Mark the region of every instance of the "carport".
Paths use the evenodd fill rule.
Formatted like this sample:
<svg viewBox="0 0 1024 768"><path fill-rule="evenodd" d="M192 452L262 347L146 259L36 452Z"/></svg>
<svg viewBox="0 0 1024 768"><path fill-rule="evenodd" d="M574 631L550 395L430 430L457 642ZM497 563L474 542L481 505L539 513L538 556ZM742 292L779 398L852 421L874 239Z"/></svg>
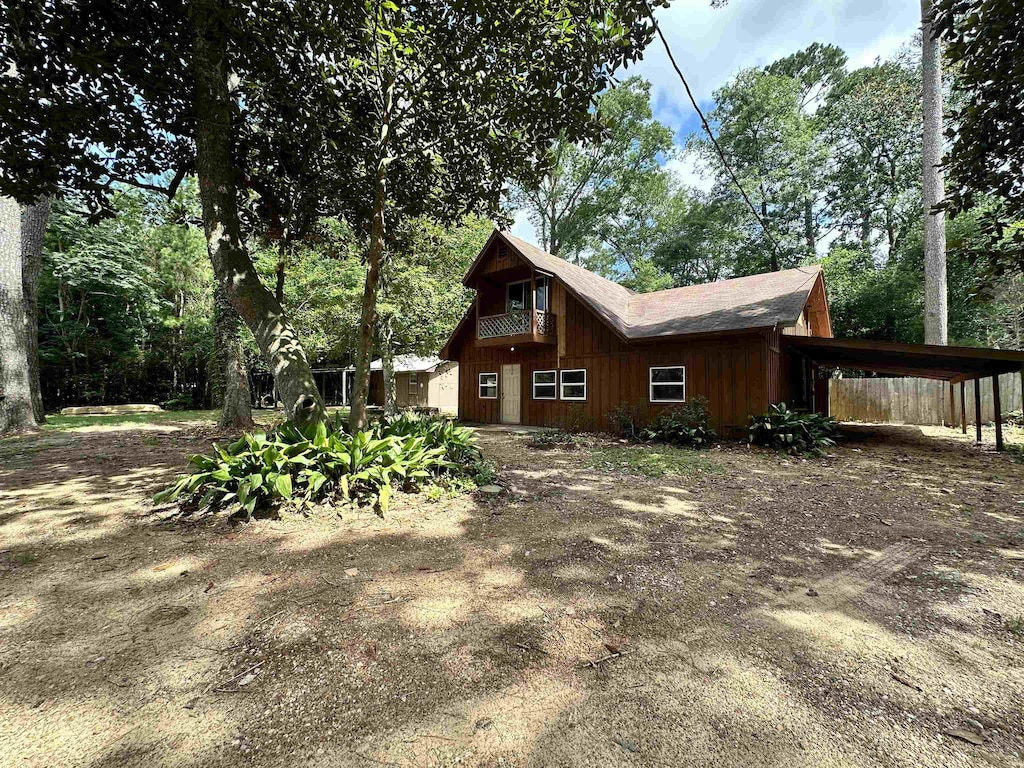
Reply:
<svg viewBox="0 0 1024 768"><path fill-rule="evenodd" d="M787 335L782 337L783 351L791 357L804 358L810 365L805 369L830 368L848 368L893 375L936 379L949 382L951 414L955 414L955 385L960 384L960 421L965 435L967 430L965 382L972 379L977 383L988 376L992 379L997 450L1004 450L999 383L1000 374L1024 371L1024 351L944 346ZM981 442L981 411L980 386L974 386L975 400L976 441ZM824 403L827 411L827 379L824 379Z"/></svg>

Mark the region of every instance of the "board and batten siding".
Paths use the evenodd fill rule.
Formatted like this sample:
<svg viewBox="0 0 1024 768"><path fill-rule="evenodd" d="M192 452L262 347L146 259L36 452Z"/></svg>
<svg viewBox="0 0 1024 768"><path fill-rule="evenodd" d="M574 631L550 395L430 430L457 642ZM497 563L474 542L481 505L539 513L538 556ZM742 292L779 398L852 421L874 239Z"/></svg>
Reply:
<svg viewBox="0 0 1024 768"><path fill-rule="evenodd" d="M767 411L769 371L768 338L765 332L736 333L677 340L649 340L626 343L573 295L564 295L564 322L559 318L558 344L511 348L501 347L478 348L474 343L475 328L470 323L459 340L460 418L469 422L499 423L501 398L489 401L478 397L479 373L498 373L500 382L501 364L521 364L521 423L538 426L565 426L581 417L583 429L602 430L609 428L608 413L621 404L636 406L643 422L671 404L653 404L649 402L648 371L651 366L685 365L687 399L701 394L708 399L714 427L723 434L745 432L750 415ZM535 400L532 395L533 371L587 369L587 397L586 401ZM554 308L561 309L562 297L558 296Z"/></svg>
<svg viewBox="0 0 1024 768"><path fill-rule="evenodd" d="M937 380L907 377L903 378L852 378L834 379L830 381L830 414L841 421L851 421L919 425L960 424L960 384L954 384L954 414L951 420L948 383ZM1022 408L1021 374L1008 373L1000 376L1001 407L1004 416L1014 410ZM982 423L989 423L995 418L991 376L981 379ZM968 425L975 423L974 380L966 382L966 408Z"/></svg>

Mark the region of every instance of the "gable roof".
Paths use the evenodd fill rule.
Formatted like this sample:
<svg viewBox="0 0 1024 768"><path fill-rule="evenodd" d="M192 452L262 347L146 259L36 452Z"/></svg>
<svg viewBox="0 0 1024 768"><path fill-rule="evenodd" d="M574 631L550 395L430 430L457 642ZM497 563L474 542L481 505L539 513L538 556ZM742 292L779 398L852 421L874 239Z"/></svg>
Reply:
<svg viewBox="0 0 1024 768"><path fill-rule="evenodd" d="M545 252L536 246L506 232L495 230L465 277L468 281L484 257L495 238L501 238L525 261L537 269L554 275L581 301L600 317L625 340L796 325L814 286L821 276L821 268L817 265L647 293L637 293L621 285Z"/></svg>

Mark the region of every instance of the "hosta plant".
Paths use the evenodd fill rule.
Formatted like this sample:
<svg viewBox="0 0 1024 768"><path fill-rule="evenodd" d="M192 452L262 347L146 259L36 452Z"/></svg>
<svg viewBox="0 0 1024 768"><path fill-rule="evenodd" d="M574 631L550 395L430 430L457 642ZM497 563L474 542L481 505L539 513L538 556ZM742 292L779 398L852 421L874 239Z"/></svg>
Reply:
<svg viewBox="0 0 1024 768"><path fill-rule="evenodd" d="M267 433L249 433L225 447L215 445L211 455L196 454L188 458L191 472L154 497L157 504L180 500L199 509L233 507L251 517L255 511L290 501L301 507L320 501L337 499L355 503L371 503L383 514L388 508L394 484L413 489L429 480L449 476L472 476L481 460L474 431L448 421L399 419L373 424L370 429L349 434L338 419L329 425L324 422L304 431L288 425Z"/></svg>
<svg viewBox="0 0 1024 768"><path fill-rule="evenodd" d="M825 448L835 445L835 438L838 432L838 423L835 419L816 413L806 413L789 410L784 402L770 406L768 413L761 416L750 417L749 436L751 443L786 451L790 453L807 453L822 454Z"/></svg>

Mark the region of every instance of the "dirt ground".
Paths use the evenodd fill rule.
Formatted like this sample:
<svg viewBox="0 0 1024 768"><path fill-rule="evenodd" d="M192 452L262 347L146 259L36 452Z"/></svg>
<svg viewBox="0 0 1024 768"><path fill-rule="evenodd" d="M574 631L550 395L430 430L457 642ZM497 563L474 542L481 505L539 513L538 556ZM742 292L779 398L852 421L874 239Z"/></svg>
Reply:
<svg viewBox="0 0 1024 768"><path fill-rule="evenodd" d="M509 491L494 500L470 496L438 503L402 495L384 521L367 512L296 517L232 526L219 518L186 525L165 520L148 499L182 467L182 456L216 439L213 427L166 423L62 432L0 442L0 763L4 766L707 766L1024 766L1024 464L972 445L952 430L853 426L832 457L804 461L734 446L709 451L701 469L680 477L654 479L588 467L588 453L530 450L527 435L486 432L481 439Z"/></svg>

